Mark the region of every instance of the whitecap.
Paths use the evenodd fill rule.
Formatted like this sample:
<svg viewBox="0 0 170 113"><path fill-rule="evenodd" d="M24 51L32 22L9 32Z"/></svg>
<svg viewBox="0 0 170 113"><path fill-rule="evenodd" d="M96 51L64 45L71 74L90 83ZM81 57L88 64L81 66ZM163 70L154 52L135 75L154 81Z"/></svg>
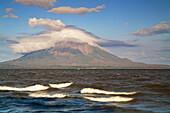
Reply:
<svg viewBox="0 0 170 113"><path fill-rule="evenodd" d="M89 88L84 88L79 92L87 94L103 94L116 95L132 95L138 93L136 92L121 92L107 91L97 89Z"/></svg>
<svg viewBox="0 0 170 113"><path fill-rule="evenodd" d="M50 87L55 88L64 88L72 85L74 83L70 82L72 83L67 83L55 84L50 84L49 83Z"/></svg>
<svg viewBox="0 0 170 113"><path fill-rule="evenodd" d="M92 101L101 102L126 102L134 100L132 99L134 98L123 97L119 96L115 96L113 97L84 97L84 98Z"/></svg>
<svg viewBox="0 0 170 113"><path fill-rule="evenodd" d="M32 93L28 95L31 97L40 98L44 97L42 98L63 98L67 96L68 95L58 93L56 94L52 94L44 93L40 92L42 93L37 92L36 93Z"/></svg>
<svg viewBox="0 0 170 113"><path fill-rule="evenodd" d="M4 90L17 91L36 91L45 90L49 88L50 87L46 86L35 84L37 85L31 86L30 86L22 88L13 87L5 86L0 86L0 90Z"/></svg>

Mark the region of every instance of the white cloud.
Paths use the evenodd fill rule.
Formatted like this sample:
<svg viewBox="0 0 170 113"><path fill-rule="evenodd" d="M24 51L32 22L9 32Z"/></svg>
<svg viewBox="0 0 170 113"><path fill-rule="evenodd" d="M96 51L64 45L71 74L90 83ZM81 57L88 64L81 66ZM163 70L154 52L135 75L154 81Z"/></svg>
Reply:
<svg viewBox="0 0 170 113"><path fill-rule="evenodd" d="M13 9L11 8L6 8L6 11L7 15L2 16L5 18L9 17L12 18L18 18L18 16L17 16L12 13Z"/></svg>
<svg viewBox="0 0 170 113"><path fill-rule="evenodd" d="M155 51L162 52L170 52L170 47L165 48L155 49Z"/></svg>
<svg viewBox="0 0 170 113"><path fill-rule="evenodd" d="M49 47L54 47L56 43L59 43L65 41L72 41L82 43L87 43L94 46L94 45L97 46L95 43L95 41L99 41L95 38L94 38L88 34L81 30L76 28L65 28L59 31L54 31L42 34L36 35L37 36L32 36L20 38L16 38L13 40L17 42L17 44L12 44L11 47L15 53L28 53L30 52L39 50L44 49L51 48Z"/></svg>
<svg viewBox="0 0 170 113"><path fill-rule="evenodd" d="M53 8L47 11L48 12L52 12L58 14L83 14L95 12L99 12L101 11L97 9L101 9L105 8L105 5L101 5L103 6L98 6L95 8L90 8L90 9L83 7L77 8L67 7L63 7Z"/></svg>
<svg viewBox="0 0 170 113"><path fill-rule="evenodd" d="M6 13L11 13L12 12L12 8L6 8Z"/></svg>
<svg viewBox="0 0 170 113"><path fill-rule="evenodd" d="M148 28L143 28L139 30L132 33L132 35L139 36L147 36L161 34L166 33L170 33L170 25L166 24L158 24L156 25L152 26L154 27Z"/></svg>
<svg viewBox="0 0 170 113"><path fill-rule="evenodd" d="M54 0L15 0L16 2L24 5L37 6L47 9L51 8L54 4L55 3L58 1Z"/></svg>
<svg viewBox="0 0 170 113"><path fill-rule="evenodd" d="M170 59L170 58L162 57L160 57L160 60L167 61L169 61Z"/></svg>
<svg viewBox="0 0 170 113"><path fill-rule="evenodd" d="M170 21L162 21L159 23L163 24L170 23Z"/></svg>
<svg viewBox="0 0 170 113"><path fill-rule="evenodd" d="M128 22L127 23L126 21L125 26L128 26Z"/></svg>
<svg viewBox="0 0 170 113"><path fill-rule="evenodd" d="M9 17L13 18L17 18L19 17L15 15L11 13L10 12Z"/></svg>
<svg viewBox="0 0 170 113"><path fill-rule="evenodd" d="M47 49L55 46L57 43L66 42L86 43L87 43L92 46L95 46L101 48L98 44L103 44L108 43L116 46L118 45L123 46L132 45L131 43L127 43L120 41L113 41L101 39L96 36L81 29L73 27L63 27L65 26L62 22L58 20L42 19L30 18L29 21L29 25L32 27L34 27L38 25L42 25L46 27L46 31L37 35L30 36L24 37L14 38L10 40L17 42L16 43L11 45L11 47L15 53L27 53L43 49Z"/></svg>
<svg viewBox="0 0 170 113"><path fill-rule="evenodd" d="M33 28L37 26L43 26L47 29L46 30L52 31L50 30L60 30L64 28L65 26L65 24L59 20L55 20L45 19L40 18L40 19L33 18L29 18L29 20L28 24Z"/></svg>
<svg viewBox="0 0 170 113"><path fill-rule="evenodd" d="M4 18L9 17L9 15L5 15L3 16Z"/></svg>
<svg viewBox="0 0 170 113"><path fill-rule="evenodd" d="M144 61L151 62L160 62L165 61L162 63L166 64L164 62L168 63L170 60L170 58L166 57L160 57L156 58L149 58L143 59Z"/></svg>
<svg viewBox="0 0 170 113"><path fill-rule="evenodd" d="M134 52L130 51L121 53L121 56L126 56L128 58L135 60L141 58L147 58L148 56L146 52L144 51L146 50L143 50Z"/></svg>

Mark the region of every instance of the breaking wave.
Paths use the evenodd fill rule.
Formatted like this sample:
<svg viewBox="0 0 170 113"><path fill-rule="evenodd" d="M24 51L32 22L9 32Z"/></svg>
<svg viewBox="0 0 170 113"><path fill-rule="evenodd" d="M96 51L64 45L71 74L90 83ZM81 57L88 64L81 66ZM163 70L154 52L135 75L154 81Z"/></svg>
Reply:
<svg viewBox="0 0 170 113"><path fill-rule="evenodd" d="M126 102L131 101L134 99L132 98L124 97L118 96L114 96L116 97L84 97L84 98L92 101L101 102Z"/></svg>
<svg viewBox="0 0 170 113"><path fill-rule="evenodd" d="M138 92L121 92L107 91L97 89L89 88L83 88L80 92L84 94L84 93L87 94L103 94L116 95L133 95L137 93Z"/></svg>
<svg viewBox="0 0 170 113"><path fill-rule="evenodd" d="M49 88L50 87L46 86L35 84L37 85L31 86L30 86L22 88L13 87L5 86L0 86L0 90L4 90L15 91L36 91L45 90Z"/></svg>
<svg viewBox="0 0 170 113"><path fill-rule="evenodd" d="M49 83L50 87L55 88L59 88L57 89L62 88L64 88L72 85L73 83L71 81L70 83L66 83L56 84L50 84Z"/></svg>
<svg viewBox="0 0 170 113"><path fill-rule="evenodd" d="M35 93L33 93L29 94L30 97L41 98L41 97L46 98L66 98L64 97L69 96L67 95L58 93L54 94L44 93L40 92L42 93L37 92Z"/></svg>

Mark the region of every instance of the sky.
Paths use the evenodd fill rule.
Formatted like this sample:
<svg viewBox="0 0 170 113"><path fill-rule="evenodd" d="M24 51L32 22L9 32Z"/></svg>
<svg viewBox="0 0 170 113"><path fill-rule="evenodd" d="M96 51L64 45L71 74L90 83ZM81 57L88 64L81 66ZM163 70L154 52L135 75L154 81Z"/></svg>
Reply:
<svg viewBox="0 0 170 113"><path fill-rule="evenodd" d="M133 61L137 62L141 62L149 64L170 64L170 0L0 0L0 62L2 62L14 59L21 57L24 53L28 53L34 51L51 47L55 45L55 43L59 42L63 40L69 40L73 39L79 41L91 44L93 46L97 46L105 49L111 53L119 57L123 58L127 58Z"/></svg>

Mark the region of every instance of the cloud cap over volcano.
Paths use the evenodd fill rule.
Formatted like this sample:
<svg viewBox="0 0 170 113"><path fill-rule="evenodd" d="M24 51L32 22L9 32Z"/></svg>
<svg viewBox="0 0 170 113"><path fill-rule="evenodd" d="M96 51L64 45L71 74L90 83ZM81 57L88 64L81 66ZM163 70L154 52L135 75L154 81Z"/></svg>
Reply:
<svg viewBox="0 0 170 113"><path fill-rule="evenodd" d="M29 20L29 24L32 28L33 27L41 25L45 27L46 29L47 30L39 34L25 37L20 37L12 39L10 39L16 42L16 43L11 45L11 47L15 53L27 53L44 49L47 49L55 46L56 43L68 42L85 43L89 44L89 45L97 47L102 48L101 46L106 47L108 44L109 48L111 46L120 46L133 47L137 44L124 42L122 41L106 40L99 38L91 33L87 32L84 30L75 27L65 26L66 25L59 20L42 19L30 18Z"/></svg>

